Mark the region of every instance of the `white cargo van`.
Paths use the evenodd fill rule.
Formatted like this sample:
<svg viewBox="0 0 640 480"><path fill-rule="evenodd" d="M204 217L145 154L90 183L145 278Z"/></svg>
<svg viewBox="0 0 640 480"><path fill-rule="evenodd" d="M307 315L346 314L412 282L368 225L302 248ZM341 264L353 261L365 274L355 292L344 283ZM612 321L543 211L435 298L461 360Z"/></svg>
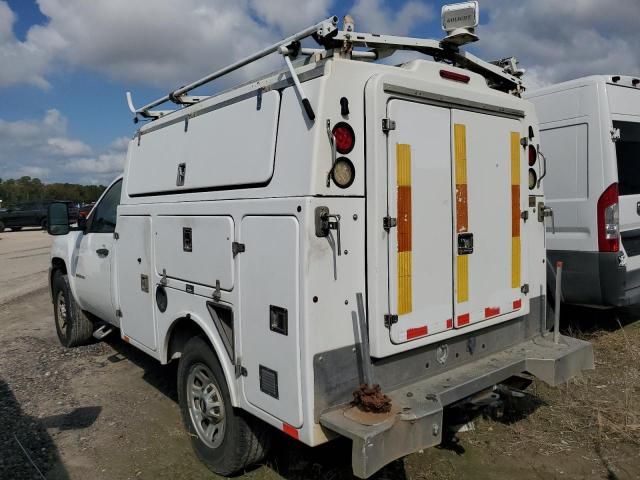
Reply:
<svg viewBox="0 0 640 480"><path fill-rule="evenodd" d="M148 119L130 141L124 175L108 188L81 229L69 231L66 208L50 208L49 231L60 235L53 244L50 277L58 335L68 347L115 330L123 339L163 363L178 360L178 391L183 418L198 456L215 472L231 475L265 455L271 426L313 447L341 435L352 440L353 471L366 478L395 458L441 442L443 409L527 371L554 386L593 366L591 345L565 336L556 343L546 334L544 224L532 213L544 199L541 184L528 185L528 152L540 134L532 105L519 97L522 87L511 62L488 63L460 50L458 45L474 39L473 25L459 25L466 19L477 20L477 4L471 2L444 13L450 35L443 42L354 32L350 17L341 30L333 17L258 53L138 109L129 104L136 117ZM283 55L287 69L210 97L188 96L189 91L269 53ZM439 61L416 60L396 67L372 62L397 50L412 50L436 57ZM322 48L303 48L298 41L312 35ZM174 110L153 110L169 100L180 106Z"/></svg>
<svg viewBox="0 0 640 480"><path fill-rule="evenodd" d="M616 306L636 304L640 301L640 78L617 75L607 76L602 75L577 79L530 92L524 96L535 104L540 123L541 151L546 159L545 193L548 205L553 209L553 224L547 220L547 252L550 268L559 260L563 262L562 284L563 300L570 303ZM550 272L550 285L554 291L554 275Z"/></svg>

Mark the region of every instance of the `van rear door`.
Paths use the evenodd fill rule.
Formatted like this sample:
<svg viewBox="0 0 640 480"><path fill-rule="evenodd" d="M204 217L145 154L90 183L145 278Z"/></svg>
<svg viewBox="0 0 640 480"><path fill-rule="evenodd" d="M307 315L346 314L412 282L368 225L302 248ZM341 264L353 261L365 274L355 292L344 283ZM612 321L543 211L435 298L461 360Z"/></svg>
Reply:
<svg viewBox="0 0 640 480"><path fill-rule="evenodd" d="M613 121L613 127L620 130L620 138L615 144L617 163L619 199L619 218L622 243L628 257L635 257L640 255L640 117L637 122L627 121ZM632 261L629 266L634 268L636 262Z"/></svg>

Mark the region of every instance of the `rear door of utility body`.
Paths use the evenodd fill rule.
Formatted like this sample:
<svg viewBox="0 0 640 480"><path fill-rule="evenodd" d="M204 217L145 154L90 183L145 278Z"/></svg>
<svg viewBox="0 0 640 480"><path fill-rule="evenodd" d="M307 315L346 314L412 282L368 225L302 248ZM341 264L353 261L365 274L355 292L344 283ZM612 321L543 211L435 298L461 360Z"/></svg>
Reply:
<svg viewBox="0 0 640 480"><path fill-rule="evenodd" d="M386 244L387 276L379 275L378 281L384 282L388 298L384 329L371 327L371 322L383 323L381 318L370 320L370 331L377 356L383 356L447 338L478 322L501 322L528 312L521 289L525 278L520 214L526 197L520 187L526 169L522 164L521 125L518 119L431 105L399 99L390 99L387 104L387 116L395 122L395 128L387 132L387 184L379 186L387 193L387 235L380 237ZM378 348L384 343L377 336L387 335L388 348Z"/></svg>

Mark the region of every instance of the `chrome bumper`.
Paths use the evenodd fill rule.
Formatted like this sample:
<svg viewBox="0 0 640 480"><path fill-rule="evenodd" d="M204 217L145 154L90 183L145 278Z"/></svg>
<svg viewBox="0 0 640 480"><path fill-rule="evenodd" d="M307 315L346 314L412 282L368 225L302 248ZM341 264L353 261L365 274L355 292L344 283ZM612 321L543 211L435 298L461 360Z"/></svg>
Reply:
<svg viewBox="0 0 640 480"><path fill-rule="evenodd" d="M551 337L537 337L483 358L432 377L427 378L390 392L385 392L392 400L395 414L381 417L376 415L351 415L349 406L331 410L321 414L319 420L323 426L352 440L352 463L354 475L360 478L367 478L393 460L421 449L441 444L442 435L443 408L449 405L502 382L515 375L527 372L552 386L563 383L583 371L594 368L593 351L590 343L570 337L561 336L558 344L553 343Z"/></svg>

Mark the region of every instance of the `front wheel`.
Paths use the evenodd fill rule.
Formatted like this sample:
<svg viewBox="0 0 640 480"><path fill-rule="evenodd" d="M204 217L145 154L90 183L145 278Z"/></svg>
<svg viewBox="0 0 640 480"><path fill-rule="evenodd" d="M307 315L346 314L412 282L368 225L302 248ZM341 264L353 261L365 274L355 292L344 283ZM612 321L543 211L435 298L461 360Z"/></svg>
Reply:
<svg viewBox="0 0 640 480"><path fill-rule="evenodd" d="M93 329L93 324L81 310L73 297L69 284L67 275L59 271L55 271L52 284L53 288L54 314L57 335L62 345L66 347L73 347L84 344L92 337Z"/></svg>
<svg viewBox="0 0 640 480"><path fill-rule="evenodd" d="M236 473L248 466L261 460L267 453L269 436L268 427L256 419L240 411L236 411L231 404L229 392L221 366L210 346L202 337L193 337L186 345L180 360L178 370L178 395L183 421L191 439L192 446L200 460L215 473L226 476Z"/></svg>

